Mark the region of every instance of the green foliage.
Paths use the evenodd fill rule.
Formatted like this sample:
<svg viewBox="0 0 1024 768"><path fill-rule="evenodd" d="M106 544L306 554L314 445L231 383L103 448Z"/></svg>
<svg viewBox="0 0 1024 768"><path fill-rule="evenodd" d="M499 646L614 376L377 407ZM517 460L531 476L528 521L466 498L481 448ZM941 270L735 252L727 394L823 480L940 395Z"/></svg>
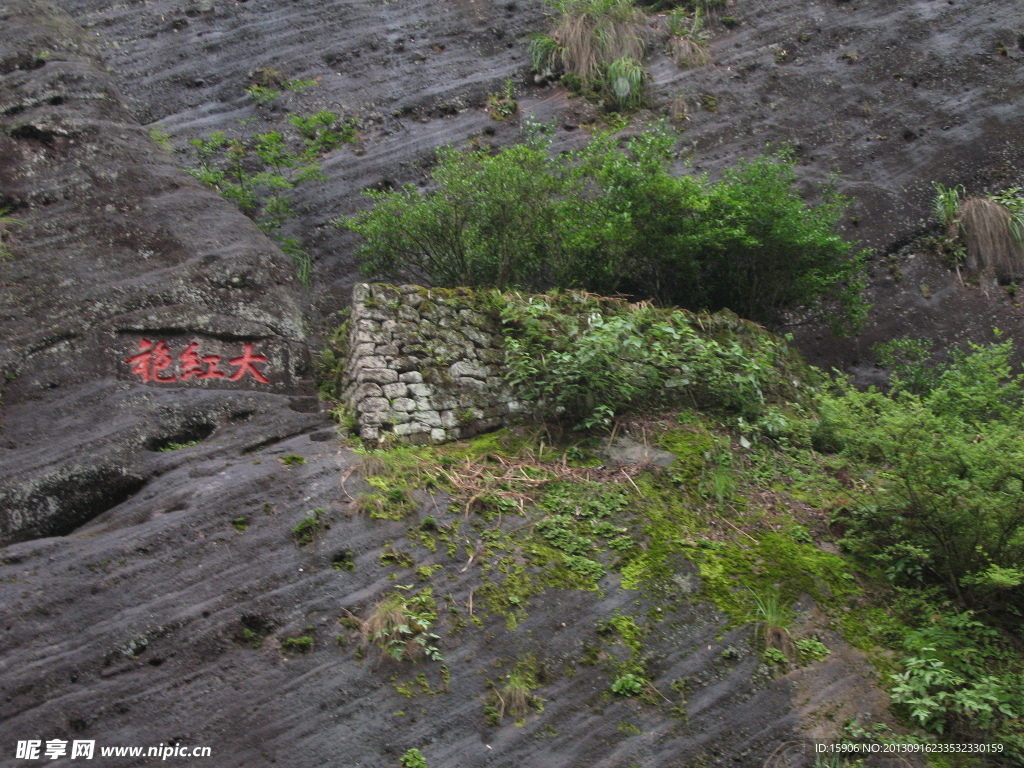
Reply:
<svg viewBox="0 0 1024 768"><path fill-rule="evenodd" d="M783 311L800 306L827 311L836 326L857 326L866 311L861 299L863 256L836 233L846 202L828 188L817 205L807 205L796 191L792 157L781 153L743 162L715 184L703 176L674 176L669 173L674 137L660 126L620 144L610 135L599 135L583 148L551 156L549 139L536 130L530 141L493 154L440 149L433 175L435 191L423 192L411 186L392 192L369 192L376 206L341 222L364 238L357 255L369 276L444 286L496 287L541 291L554 287L586 289L607 295L622 293L697 310L727 308L758 322L778 322Z"/></svg>
<svg viewBox="0 0 1024 768"><path fill-rule="evenodd" d="M540 714L544 709L544 700L531 692L538 687L537 674L537 663L535 657L531 656L516 664L514 671L506 676L503 684L499 686L493 683L488 684L492 687L492 693L485 705L485 711L490 725L498 725L507 713L518 720L525 717L531 709Z"/></svg>
<svg viewBox="0 0 1024 768"><path fill-rule="evenodd" d="M937 183L933 183L936 193L933 205L934 213L942 224L947 236L954 236L958 225L959 209L964 190L960 185L949 188Z"/></svg>
<svg viewBox="0 0 1024 768"><path fill-rule="evenodd" d="M566 423L580 429L610 426L617 415L646 406L686 400L739 411L755 418L778 389L792 386L783 373L788 353L784 342L760 330L742 341L736 336L720 342L703 333L704 320L680 311L668 311L569 294L565 296L507 297L502 312L506 349L505 378L521 398L535 406L537 416L548 421ZM706 318L708 324L742 322L723 318Z"/></svg>
<svg viewBox="0 0 1024 768"><path fill-rule="evenodd" d="M931 352L932 342L922 339L900 338L876 345L873 349L879 365L890 371L890 387L895 392L905 390L916 395L924 395L937 384L938 373L934 367Z"/></svg>
<svg viewBox="0 0 1024 768"><path fill-rule="evenodd" d="M404 753L399 759L399 763L402 768L429 768L425 758L419 750L415 748L411 748Z"/></svg>
<svg viewBox="0 0 1024 768"><path fill-rule="evenodd" d="M830 651L821 640L815 637L797 639L794 644L798 654L798 659L801 664L806 664L816 661L820 661L826 658L830 653Z"/></svg>
<svg viewBox="0 0 1024 768"><path fill-rule="evenodd" d="M377 646L387 655L397 660L415 660L423 656L436 661L444 660L436 644L440 637L430 631L438 617L436 605L431 589L427 588L415 594L400 591L390 594L377 604L363 626L364 638ZM408 590L412 587L404 587L400 590Z"/></svg>
<svg viewBox="0 0 1024 768"><path fill-rule="evenodd" d="M289 467L294 466L306 464L306 459L300 455L290 454L282 457L281 460L284 465Z"/></svg>
<svg viewBox="0 0 1024 768"><path fill-rule="evenodd" d="M149 130L150 137L163 149L168 152L173 151L173 148L170 135L164 131L156 127L151 127Z"/></svg>
<svg viewBox="0 0 1024 768"><path fill-rule="evenodd" d="M671 37L670 43L673 56L678 65L684 67L697 67L710 63L711 57L706 44L708 36L704 28L704 14L699 8L690 14L678 7L669 13L667 21L668 30Z"/></svg>
<svg viewBox="0 0 1024 768"><path fill-rule="evenodd" d="M631 697L641 695L650 683L640 674L630 672L622 675L612 682L611 691L617 695L625 697Z"/></svg>
<svg viewBox="0 0 1024 768"><path fill-rule="evenodd" d="M748 547L735 544L699 543L690 548L688 555L699 565L703 592L735 623L756 622L765 629L760 630L765 645L786 645L786 652L792 655L792 648L787 645L788 635L787 629L791 616L790 605L800 594L807 594L823 605L836 605L849 599L860 592L846 562L839 556L822 551L813 545L797 543L791 537L769 532ZM737 592L736 586L746 587ZM769 630L774 637L768 638Z"/></svg>
<svg viewBox="0 0 1024 768"><path fill-rule="evenodd" d="M1017 243L1024 243L1024 188L1014 187L991 195L990 199L1005 208L1011 214L1009 223L1013 236Z"/></svg>
<svg viewBox="0 0 1024 768"><path fill-rule="evenodd" d="M360 495L357 499L353 510L358 513L367 513L371 519L400 520L415 512L417 508L416 504L409 495L402 481L382 475L366 477L367 482L376 490Z"/></svg>
<svg viewBox="0 0 1024 768"><path fill-rule="evenodd" d="M642 28L645 20L643 12L634 6L633 0L548 0L548 5L557 13L550 33L532 36L529 49L534 70L544 73L573 75L584 90L592 91L598 98L606 98L610 107L617 109L641 107L644 102L644 86L647 76L640 62L644 51Z"/></svg>
<svg viewBox="0 0 1024 768"><path fill-rule="evenodd" d="M605 84L608 91L614 98L614 106L618 109L636 109L642 106L644 101L644 84L649 77L640 62L631 58L620 58L610 63L607 67L605 75Z"/></svg>
<svg viewBox="0 0 1024 768"><path fill-rule="evenodd" d="M994 738L1004 743L1010 755L1024 763L1024 670L1018 656L999 633L975 618L972 611L954 615L939 615L929 624L908 634L903 642L908 655L904 660L904 671L893 675L892 700L904 707L918 724L932 732Z"/></svg>
<svg viewBox="0 0 1024 768"><path fill-rule="evenodd" d="M500 93L493 93L488 95L488 112L492 119L499 121L509 119L515 115L518 111L518 104L515 97L515 87L512 78L508 78L505 83L504 90Z"/></svg>
<svg viewBox="0 0 1024 768"><path fill-rule="evenodd" d="M246 627L243 627L238 640L243 644L248 645L254 648L258 648L261 646L263 639L263 635L258 632Z"/></svg>
<svg viewBox="0 0 1024 768"><path fill-rule="evenodd" d="M215 189L235 204L267 233L278 240L283 250L295 260L303 283L308 284L310 263L308 254L301 249L298 240L281 235L282 226L294 215L288 192L304 182L325 179L319 160L321 156L346 142L354 141L356 137L355 119L341 120L331 112L322 111L308 115L289 115L289 122L293 130L287 134L275 130L248 137L230 138L220 131L190 142L195 149L198 167L188 172Z"/></svg>
<svg viewBox="0 0 1024 768"><path fill-rule="evenodd" d="M309 653L313 648L315 644L315 640L309 633L304 635L292 637L281 637L280 644L282 651L292 653ZM308 633L313 628L306 628Z"/></svg>
<svg viewBox="0 0 1024 768"><path fill-rule="evenodd" d="M942 583L961 606L985 606L1020 617L1019 606L1024 595L1024 473L1024 407L1021 375L1010 375L1011 342L955 350L946 365L936 365L928 378L897 378L890 394L846 388L821 399L822 420L848 457L881 465L876 476L876 489L868 501L848 514L846 545L852 551L880 563L895 584Z"/></svg>
<svg viewBox="0 0 1024 768"><path fill-rule="evenodd" d="M302 519L292 530L292 536L295 542L299 546L304 546L312 542L320 532L324 529L324 525L320 517L324 514L324 510L319 508L312 511L312 514Z"/></svg>
<svg viewBox="0 0 1024 768"><path fill-rule="evenodd" d="M192 447L201 443L201 440L194 440L181 443L175 442L169 442L157 449L161 452L170 452Z"/></svg>
<svg viewBox="0 0 1024 768"><path fill-rule="evenodd" d="M258 105L263 106L269 103L281 95L283 91L302 91L317 84L317 80L303 80L296 79L292 80L284 80L277 84L281 91L268 85L258 84L254 84L244 89L254 100Z"/></svg>

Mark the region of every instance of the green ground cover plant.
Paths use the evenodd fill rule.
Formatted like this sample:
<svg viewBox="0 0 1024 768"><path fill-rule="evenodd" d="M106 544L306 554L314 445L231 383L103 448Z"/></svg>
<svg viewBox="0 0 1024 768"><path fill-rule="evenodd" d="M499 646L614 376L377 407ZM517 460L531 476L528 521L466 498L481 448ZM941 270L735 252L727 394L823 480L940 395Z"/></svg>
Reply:
<svg viewBox="0 0 1024 768"><path fill-rule="evenodd" d="M535 416L550 424L561 423L580 429L611 426L617 417L640 408L689 401L710 408L733 410L755 423L772 400L799 399L799 380L813 380L813 373L793 355L783 340L728 314L701 317L691 314L570 293L535 296L505 295L501 313L506 351L505 378L523 400L535 405Z"/></svg>
<svg viewBox="0 0 1024 768"><path fill-rule="evenodd" d="M296 261L298 279L305 285L309 285L311 261L298 239L283 235L283 227L294 214L289 192L300 184L325 178L319 160L324 154L356 138L356 128L354 119L342 119L327 110L305 115L292 114L288 118L289 128L287 132L275 130L248 136L229 137L224 131L215 132L204 138L193 139L190 143L195 150L197 167L188 172L218 191L278 242L283 251Z"/></svg>
<svg viewBox="0 0 1024 768"><path fill-rule="evenodd" d="M399 764L404 768L429 768L425 758L419 749L413 748L409 748L399 759Z"/></svg>
<svg viewBox="0 0 1024 768"><path fill-rule="evenodd" d="M544 426L507 430L462 443L367 452L367 468L388 487L425 487L451 496L451 508L410 522L406 537L414 547L409 557L386 567L413 568L419 547L431 553L420 577L437 588L437 574L477 569L480 581L467 605L448 599L446 616L430 618L429 633L494 631L489 617L502 617L509 632L517 629L547 592L577 590L600 596L621 588L637 596L629 611L600 623L576 664L598 668L605 677L603 701L651 707L668 717L686 717L678 694L688 683L660 677L655 649L673 630L673 611L699 600L715 605L725 633L748 629L719 653L723 663L752 654L765 677L787 675L804 665L832 663L844 640L866 652L891 694L894 714L911 735L891 734L891 740L989 742L1002 749L993 765L1024 765L1024 659L1021 648L1022 434L1024 418L1024 377L1012 367L1009 342L970 346L936 360L928 340L895 340L878 350L892 377L887 391L859 391L840 380L831 382L793 362L780 339L736 318L686 315L678 322L703 344L714 341L714 356L735 343L735 356L724 356L715 390L693 389L692 408L658 412L658 402L615 412L607 426L669 451L677 458L666 467L613 468L594 460L609 436L597 429L574 431L562 427L593 417L593 401L573 390L572 379L550 389L549 400L564 390L569 421L551 404ZM538 297L515 307L509 333L534 345L524 358L573 356L557 374L585 371L594 345L566 341L586 332L609 333L623 358L647 342L649 330L673 321L666 311L579 295ZM484 706L488 723L500 725L501 704L543 692L544 681L506 678L492 684ZM614 361L596 354L595 392L606 402L616 393ZM862 726L849 726L836 738L870 740ZM633 386L645 379L643 357L631 362ZM949 766L976 765L951 757ZM794 376L812 385L792 386Z"/></svg>
<svg viewBox="0 0 1024 768"><path fill-rule="evenodd" d="M494 153L440 149L430 192L409 187L389 192L369 191L375 206L340 223L364 238L357 255L367 276L445 287L463 286L542 291L552 288L579 288L607 295L616 293L696 310L728 309L757 322L778 324L787 310L801 307L825 313L837 329L857 327L867 310L861 298L865 255L836 233L846 202L830 188L823 190L820 203L808 205L796 191L793 159L783 152L742 162L714 183L704 176L670 174L675 136L660 124L621 144L613 135L599 135L581 149L553 155L542 126L535 128L529 141Z"/></svg>

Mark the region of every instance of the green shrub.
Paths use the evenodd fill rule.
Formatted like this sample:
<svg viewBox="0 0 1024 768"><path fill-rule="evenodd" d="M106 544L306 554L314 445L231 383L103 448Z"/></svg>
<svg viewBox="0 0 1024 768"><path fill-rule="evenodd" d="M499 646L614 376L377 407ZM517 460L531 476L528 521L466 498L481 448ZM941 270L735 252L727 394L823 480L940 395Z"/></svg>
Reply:
<svg viewBox="0 0 1024 768"><path fill-rule="evenodd" d="M955 615L937 615L932 623L907 634L904 645L909 655L904 659L904 671L893 675L892 701L906 708L914 722L932 732L979 738L994 738L1004 743L1009 753L1019 761L1024 761L1024 685L1024 671L1015 651L998 632L979 621L969 611Z"/></svg>
<svg viewBox="0 0 1024 768"><path fill-rule="evenodd" d="M835 233L845 202L828 189L819 205L806 205L796 191L792 159L784 153L743 162L716 184L701 176L672 176L669 171L675 137L659 125L620 146L610 134L597 137L584 148L552 156L549 141L538 128L528 142L496 153L439 151L432 192L422 192L411 186L393 192L369 192L376 206L342 222L364 238L357 255L367 276L443 286L497 287L541 291L551 288L581 288L606 295L620 293L696 310L728 308L758 322L777 323L784 311L798 307L829 309L836 326L855 326L865 315L862 300L863 256Z"/></svg>
<svg viewBox="0 0 1024 768"><path fill-rule="evenodd" d="M617 415L640 407L684 400L734 410L755 419L781 386L793 397L789 352L784 342L761 330L748 334L754 327L732 318L732 332L715 339L714 327L729 328L729 316L698 318L687 313L569 294L527 297L507 296L502 313L506 350L505 377L519 397L535 406L535 416L550 422L561 422L580 429L610 425Z"/></svg>
<svg viewBox="0 0 1024 768"><path fill-rule="evenodd" d="M913 388L900 376L889 395L875 391L859 392L848 387L821 399L822 419L849 457L881 465L876 477L877 489L863 505L848 514L846 544L854 551L880 562L895 584L941 583L961 606L984 606L1020 617L1019 607L1024 599L1024 446L1024 380L1010 371L1011 343L1007 342L953 352L949 363L936 367L931 380L916 379Z"/></svg>

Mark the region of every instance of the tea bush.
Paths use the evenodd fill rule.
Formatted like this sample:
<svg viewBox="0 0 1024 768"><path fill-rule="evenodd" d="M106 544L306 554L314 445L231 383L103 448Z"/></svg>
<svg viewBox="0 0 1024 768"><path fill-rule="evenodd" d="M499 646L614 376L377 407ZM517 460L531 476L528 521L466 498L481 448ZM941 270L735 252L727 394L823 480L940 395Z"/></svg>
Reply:
<svg viewBox="0 0 1024 768"><path fill-rule="evenodd" d="M1019 623L1024 599L1024 407L1024 376L1011 374L1009 360L1013 348L1008 342L953 352L949 363L934 367L930 376L895 377L890 393L856 391L848 386L821 399L822 426L849 457L880 464L871 500L847 516L847 545L882 564L895 584L941 583L961 607L988 607Z"/></svg>
<svg viewBox="0 0 1024 768"><path fill-rule="evenodd" d="M434 190L423 192L411 186L388 192L370 191L375 207L340 222L363 237L358 253L365 274L375 278L406 280L432 285L517 288L534 292L555 288L580 288L608 295L617 293L697 310L728 309L758 322L779 323L785 311L800 307L826 311L836 329L856 327L867 311L861 299L865 256L836 233L846 202L831 189L824 190L820 204L807 205L796 191L793 158L783 153L745 160L714 184L705 176L670 174L675 138L665 127L657 126L620 144L612 135L597 136L584 148L552 155L550 140L538 126L526 143L491 153L442 149L432 174Z"/></svg>

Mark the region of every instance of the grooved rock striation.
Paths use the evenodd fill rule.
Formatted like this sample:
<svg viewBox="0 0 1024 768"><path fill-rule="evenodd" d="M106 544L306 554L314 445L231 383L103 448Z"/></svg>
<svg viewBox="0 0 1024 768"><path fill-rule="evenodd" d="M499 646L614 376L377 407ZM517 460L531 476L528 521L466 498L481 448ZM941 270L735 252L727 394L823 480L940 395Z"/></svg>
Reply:
<svg viewBox="0 0 1024 768"><path fill-rule="evenodd" d="M18 223L10 239L11 257L0 263L0 388L0 543L67 533L138 494L157 472L153 445L204 439L231 423L266 415L269 432L292 432L303 419L290 406L315 410L301 305L292 292L291 264L257 227L221 197L189 177L131 116L86 32L63 10L34 0L15 0L0 5L0 203Z"/></svg>

